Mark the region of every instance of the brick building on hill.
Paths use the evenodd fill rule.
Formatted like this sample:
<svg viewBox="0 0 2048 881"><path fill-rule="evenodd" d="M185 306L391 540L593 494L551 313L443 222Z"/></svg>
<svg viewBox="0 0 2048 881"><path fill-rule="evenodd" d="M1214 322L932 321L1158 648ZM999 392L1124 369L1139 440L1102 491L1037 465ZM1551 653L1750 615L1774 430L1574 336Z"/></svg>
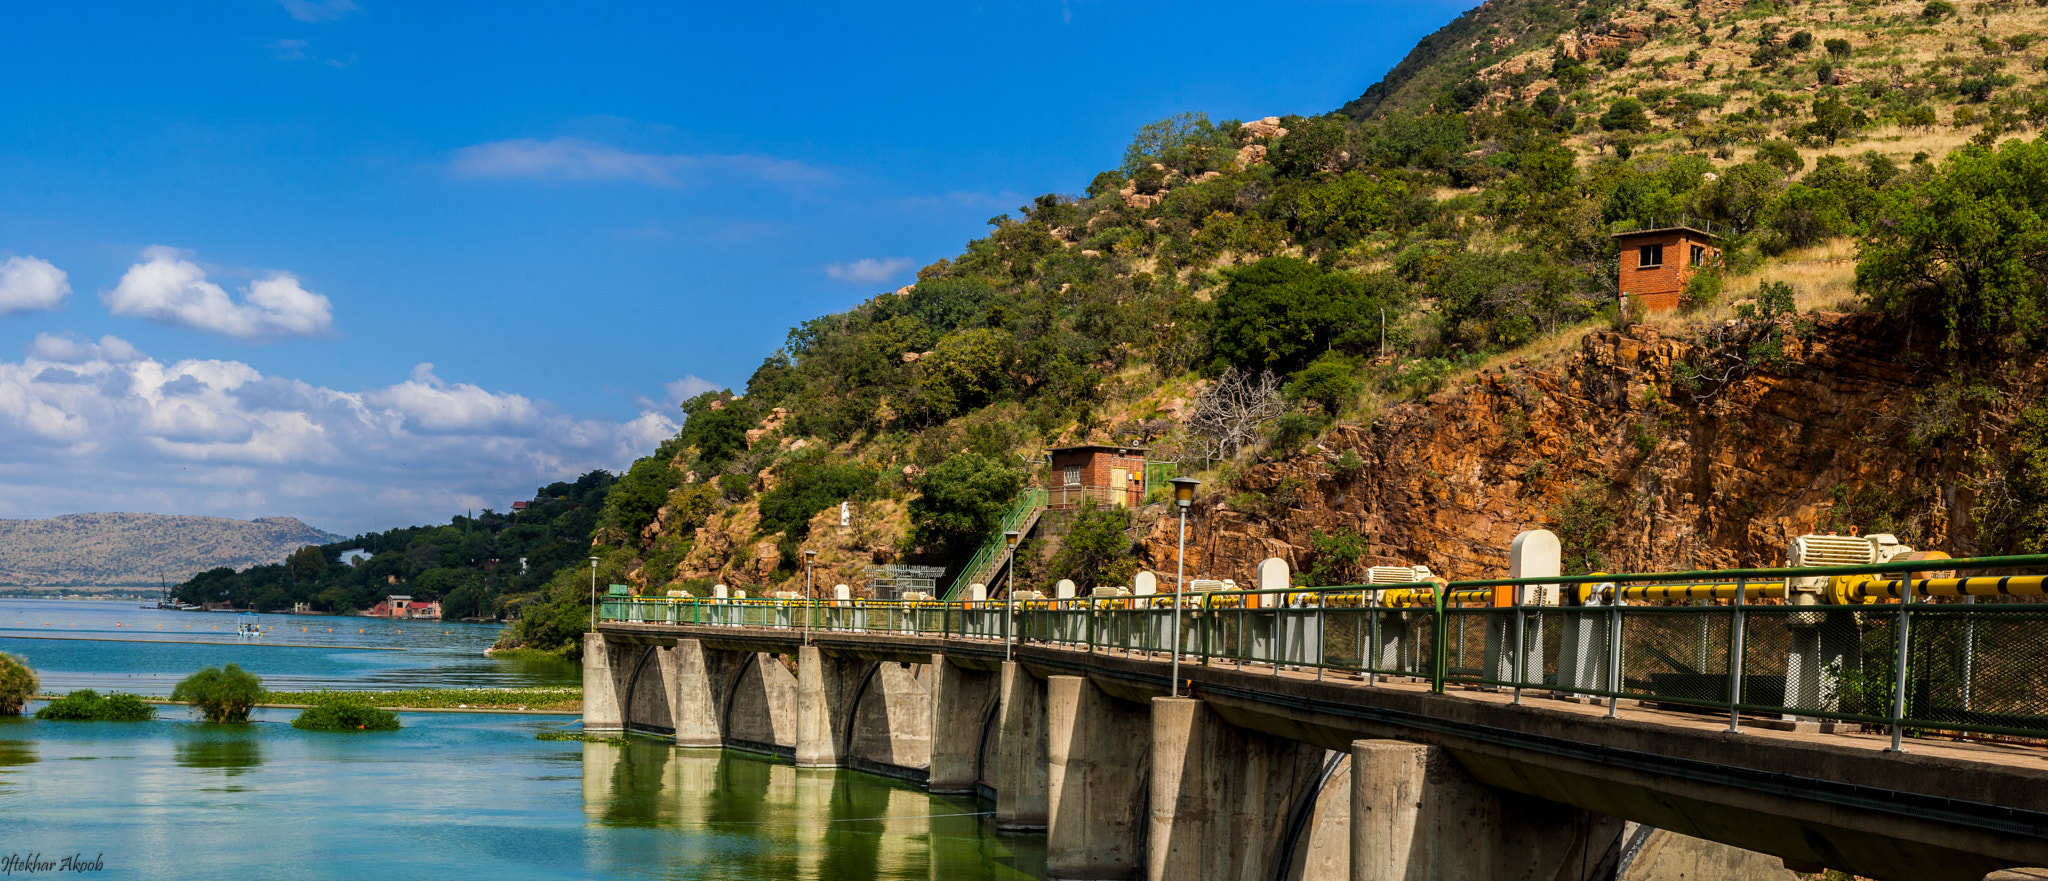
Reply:
<svg viewBox="0 0 2048 881"><path fill-rule="evenodd" d="M1084 499L1119 507L1136 507L1145 504L1146 487L1145 448L1133 446L1081 445L1049 450L1048 506L1054 508L1080 507Z"/></svg>
<svg viewBox="0 0 2048 881"><path fill-rule="evenodd" d="M1647 311L1667 311L1679 307L1684 288L1697 271L1718 261L1722 254L1718 238L1710 233L1686 225L1619 233L1614 236L1620 246L1619 289L1625 315L1630 315L1637 302Z"/></svg>

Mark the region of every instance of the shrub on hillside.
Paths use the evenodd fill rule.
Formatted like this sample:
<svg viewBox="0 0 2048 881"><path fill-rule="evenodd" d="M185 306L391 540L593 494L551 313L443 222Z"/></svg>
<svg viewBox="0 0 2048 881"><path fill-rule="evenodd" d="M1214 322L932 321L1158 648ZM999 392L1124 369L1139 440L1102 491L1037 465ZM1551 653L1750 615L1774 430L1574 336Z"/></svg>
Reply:
<svg viewBox="0 0 2048 881"><path fill-rule="evenodd" d="M1022 486L1025 474L1006 465L1002 459L971 453L961 453L945 460L914 480L912 486L920 494L907 504L911 527L907 542L916 557L944 564L961 563L992 535Z"/></svg>
<svg viewBox="0 0 2048 881"><path fill-rule="evenodd" d="M156 708L132 694L116 693L103 696L90 688L73 691L38 710L34 717L40 720L67 721L147 721L155 718Z"/></svg>
<svg viewBox="0 0 2048 881"><path fill-rule="evenodd" d="M173 690L170 699L188 703L209 722L246 723L252 707L263 699L265 692L258 677L230 663L221 668L209 667L182 680Z"/></svg>
<svg viewBox="0 0 2048 881"><path fill-rule="evenodd" d="M28 699L36 693L39 687L39 680L34 672L23 659L10 654L0 653L0 715L20 715Z"/></svg>
<svg viewBox="0 0 2048 881"><path fill-rule="evenodd" d="M2010 141L1997 151L1973 145L1953 154L1933 177L1916 185L1889 189L1865 235L1856 272L1857 288L1879 306L1916 322L1938 326L1950 350L2001 343L2014 348L2037 346L2048 339L2048 280L2039 269L2048 263L2048 140Z"/></svg>

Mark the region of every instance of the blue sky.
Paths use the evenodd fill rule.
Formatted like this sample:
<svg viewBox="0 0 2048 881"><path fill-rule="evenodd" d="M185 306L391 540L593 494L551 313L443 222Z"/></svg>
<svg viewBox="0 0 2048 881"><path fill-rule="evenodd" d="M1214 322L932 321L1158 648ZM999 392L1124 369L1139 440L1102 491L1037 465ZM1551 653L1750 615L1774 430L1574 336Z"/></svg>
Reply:
<svg viewBox="0 0 2048 881"><path fill-rule="evenodd" d="M898 287L1040 192L1079 193L1145 122L1192 109L1219 119L1325 112L1358 95L1423 36L1459 14L1463 2L1035 2L844 4L385 3L380 0L223 0L211 3L17 4L0 34L0 77L11 85L0 123L0 505L0 518L121 510L251 517L289 514L341 533L437 520L467 508L497 507L592 467L620 468L674 430L678 397L707 386L740 386L793 324Z"/></svg>

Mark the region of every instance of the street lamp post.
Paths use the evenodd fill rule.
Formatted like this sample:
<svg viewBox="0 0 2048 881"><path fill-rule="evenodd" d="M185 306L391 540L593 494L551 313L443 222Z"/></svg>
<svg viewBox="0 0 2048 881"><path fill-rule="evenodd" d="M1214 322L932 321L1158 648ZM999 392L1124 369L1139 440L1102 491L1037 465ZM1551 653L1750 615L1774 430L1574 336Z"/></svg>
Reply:
<svg viewBox="0 0 2048 881"><path fill-rule="evenodd" d="M812 570L817 554L817 550L805 550L806 580L805 600L808 605L806 612L806 643L810 642L810 637L815 628L816 610L816 599L814 595L812 583Z"/></svg>
<svg viewBox="0 0 2048 881"><path fill-rule="evenodd" d="M1182 646L1180 631L1181 610L1185 587L1185 562L1187 514L1192 502L1195 490L1201 481L1187 477L1177 477L1169 480L1173 487L1174 499L1180 513L1179 543L1171 635L1172 647L1172 667L1170 696L1177 697L1180 682L1178 673Z"/></svg>
<svg viewBox="0 0 2048 881"><path fill-rule="evenodd" d="M594 633L597 623L597 603L595 589L595 579L599 558L593 556L589 558L591 563L590 591L591 599L591 629Z"/></svg>
<svg viewBox="0 0 2048 881"><path fill-rule="evenodd" d="M1007 616L1005 624L1005 659L1010 660L1013 656L1013 647L1016 636L1015 629L1014 562L1015 549L1022 535L1016 530L1009 530L1004 533L1009 561L1006 574L1007 582L1005 591Z"/></svg>

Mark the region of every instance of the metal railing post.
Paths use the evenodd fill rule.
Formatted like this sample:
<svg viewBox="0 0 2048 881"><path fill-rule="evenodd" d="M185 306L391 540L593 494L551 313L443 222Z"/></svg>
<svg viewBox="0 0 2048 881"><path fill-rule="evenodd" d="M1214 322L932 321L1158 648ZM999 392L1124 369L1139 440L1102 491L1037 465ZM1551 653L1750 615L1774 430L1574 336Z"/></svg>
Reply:
<svg viewBox="0 0 2048 881"><path fill-rule="evenodd" d="M1524 588L1518 585L1514 589L1516 594L1515 615L1515 639L1514 692L1512 704L1520 705L1522 698L1522 683L1525 678L1525 668L1528 651L1525 642L1525 618L1522 593Z"/></svg>
<svg viewBox="0 0 2048 881"><path fill-rule="evenodd" d="M1905 709L1910 632L1910 607L1914 600L1913 580L1910 573L1901 573L1901 596L1896 627L1896 641L1893 698L1890 711L1890 733L1891 743L1887 751L1895 753L1903 753L1902 738L1902 721Z"/></svg>
<svg viewBox="0 0 2048 881"><path fill-rule="evenodd" d="M1432 675L1432 692L1438 694L1444 693L1448 630L1445 612L1447 596L1450 587L1450 583L1442 583L1434 590L1433 652Z"/></svg>
<svg viewBox="0 0 2048 881"><path fill-rule="evenodd" d="M1616 581L1609 596L1610 614L1608 633L1608 650L1609 695L1607 718L1618 718L1618 702L1624 681L1621 670L1622 656L1622 622L1620 584Z"/></svg>
<svg viewBox="0 0 2048 881"><path fill-rule="evenodd" d="M1744 606L1747 578L1738 577L1731 615L1729 694L1730 711L1728 733L1739 733L1739 719L1742 690L1742 676L1744 668Z"/></svg>

